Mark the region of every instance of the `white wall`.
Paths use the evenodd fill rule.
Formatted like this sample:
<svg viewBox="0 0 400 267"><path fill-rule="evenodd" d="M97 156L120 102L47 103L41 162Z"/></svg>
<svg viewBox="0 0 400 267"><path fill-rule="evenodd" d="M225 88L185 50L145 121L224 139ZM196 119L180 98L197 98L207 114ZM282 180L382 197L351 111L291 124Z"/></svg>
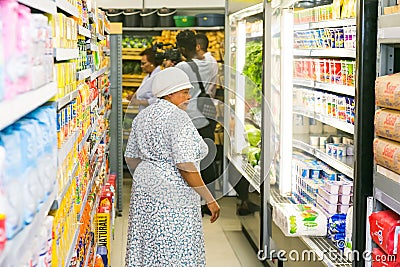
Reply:
<svg viewBox="0 0 400 267"><path fill-rule="evenodd" d="M225 0L198 0L194 1L176 0L119 0L97 0L97 6L104 8L115 8L119 9L132 8L138 9L147 8L159 8L163 7L174 8L180 8L184 9L199 8L201 9L206 8L225 8Z"/></svg>

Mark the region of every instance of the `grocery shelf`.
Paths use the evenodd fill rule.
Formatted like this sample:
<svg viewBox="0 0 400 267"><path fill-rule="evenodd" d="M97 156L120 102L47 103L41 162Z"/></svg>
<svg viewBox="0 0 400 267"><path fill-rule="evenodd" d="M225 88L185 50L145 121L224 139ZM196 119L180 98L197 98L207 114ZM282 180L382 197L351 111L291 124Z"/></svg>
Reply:
<svg viewBox="0 0 400 267"><path fill-rule="evenodd" d="M311 50L303 49L294 49L293 52L293 56L310 56Z"/></svg>
<svg viewBox="0 0 400 267"><path fill-rule="evenodd" d="M295 31L299 31L306 30L310 29L310 23L302 23L300 24L296 24L293 26L293 30Z"/></svg>
<svg viewBox="0 0 400 267"><path fill-rule="evenodd" d="M316 252L317 256L317 260L321 260L323 264L329 267L351 267L352 263L344 256L330 240L325 237L314 237L300 236L300 238L304 243L306 245L312 250ZM334 256L331 260L328 256L333 255L334 252Z"/></svg>
<svg viewBox="0 0 400 267"><path fill-rule="evenodd" d="M315 114L315 119L320 121L324 123L334 127L345 132L352 134L354 134L354 125L351 124L344 121L342 121L338 119L324 116L320 114Z"/></svg>
<svg viewBox="0 0 400 267"><path fill-rule="evenodd" d="M60 149L58 149L58 166L60 166L64 161L67 156L72 149L78 137L79 133L79 129L69 136L69 138L64 143Z"/></svg>
<svg viewBox="0 0 400 267"><path fill-rule="evenodd" d="M55 101L57 104L57 110L59 110L67 104L71 102L72 100L76 98L78 94L78 90L76 90L74 91Z"/></svg>
<svg viewBox="0 0 400 267"><path fill-rule="evenodd" d="M314 112L305 110L294 110L293 113L296 114L305 116L311 118L315 119L325 124L327 124L333 127L348 133L353 134L354 134L354 125L351 124L340 120L335 118L328 117L320 114L315 114Z"/></svg>
<svg viewBox="0 0 400 267"><path fill-rule="evenodd" d="M136 55L122 55L122 59L125 60L141 60L142 56L138 55L134 56Z"/></svg>
<svg viewBox="0 0 400 267"><path fill-rule="evenodd" d="M51 208L53 210L55 210L59 208L62 201L71 184L73 179L75 176L78 169L79 162L76 162L69 177L67 182L64 187L63 190L58 196L55 200Z"/></svg>
<svg viewBox="0 0 400 267"><path fill-rule="evenodd" d="M67 14L75 17L76 18L80 17L79 16L78 8L74 6L66 0L55 0L57 7L61 10Z"/></svg>
<svg viewBox="0 0 400 267"><path fill-rule="evenodd" d="M55 2L50 0L18 0L18 2L25 5L30 7L44 12L50 14L56 14L57 12L57 10Z"/></svg>
<svg viewBox="0 0 400 267"><path fill-rule="evenodd" d="M315 82L314 88L332 92L335 93L352 96L354 97L355 95L355 87L351 86L335 84L331 84L319 82Z"/></svg>
<svg viewBox="0 0 400 267"><path fill-rule="evenodd" d="M302 79L298 79L294 78L293 80L293 84L296 85L301 86L314 88L315 84L315 82L311 80Z"/></svg>
<svg viewBox="0 0 400 267"><path fill-rule="evenodd" d="M131 87L139 87L141 84L141 82L131 82L123 81L122 84L122 86Z"/></svg>
<svg viewBox="0 0 400 267"><path fill-rule="evenodd" d="M91 31L89 29L82 27L84 26L78 25L78 34L79 34L88 38L91 38Z"/></svg>
<svg viewBox="0 0 400 267"><path fill-rule="evenodd" d="M92 73L92 70L90 69L87 69L77 72L77 80L84 80L90 77Z"/></svg>
<svg viewBox="0 0 400 267"><path fill-rule="evenodd" d="M349 177L349 178L354 179L354 156L349 156L338 158L333 157L325 152L323 147L314 147L310 145L308 139L310 134L301 134L293 136L293 147L297 148L314 156L327 164L337 170Z"/></svg>
<svg viewBox="0 0 400 267"><path fill-rule="evenodd" d="M87 49L91 51L99 51L99 49L97 45L98 44L91 43L89 44L87 44Z"/></svg>
<svg viewBox="0 0 400 267"><path fill-rule="evenodd" d="M105 67L101 69L93 73L92 73L91 77L91 81L92 81L97 78L101 75L105 73L107 69L107 67Z"/></svg>
<svg viewBox="0 0 400 267"><path fill-rule="evenodd" d="M232 156L228 154L228 159L242 175L247 179L254 189L256 189L260 194L260 176L248 162L244 159L242 155L238 154Z"/></svg>
<svg viewBox="0 0 400 267"><path fill-rule="evenodd" d="M335 93L340 94L351 96L355 96L355 87L351 86L337 84L333 84L314 81L310 80L302 79L293 79L293 84L298 86L311 87L309 88L319 89Z"/></svg>
<svg viewBox="0 0 400 267"><path fill-rule="evenodd" d="M1 130L8 126L48 101L57 93L57 86L56 82L52 82L45 85L34 90L29 91L21 94L16 95L14 98L0 102L0 114L7 114L7 116L0 116L0 130Z"/></svg>
<svg viewBox="0 0 400 267"><path fill-rule="evenodd" d="M314 150L314 155L321 160L335 169L339 171L347 176L352 179L354 179L354 157L352 156L348 156L340 158L335 158L328 154L320 148L318 150L318 148Z"/></svg>
<svg viewBox="0 0 400 267"><path fill-rule="evenodd" d="M90 254L91 248L91 244L93 241L93 240L92 238L88 245L86 246L88 246L87 249L85 260L85 262L83 266L85 267L89 266L88 265Z"/></svg>
<svg viewBox="0 0 400 267"><path fill-rule="evenodd" d="M225 28L222 26L215 26L213 27L123 27L122 30L125 31L145 31L143 32L154 31L173 30L179 31L182 30L186 30L209 31L223 30Z"/></svg>
<svg viewBox="0 0 400 267"><path fill-rule="evenodd" d="M90 161L92 161L96 152L97 149L99 145L104 138L107 132L106 129L101 135L101 136L96 142L96 143L93 147L93 149L89 158L90 158Z"/></svg>
<svg viewBox="0 0 400 267"><path fill-rule="evenodd" d="M247 33L246 36L246 38L256 38L263 37L263 32L250 32L252 33Z"/></svg>
<svg viewBox="0 0 400 267"><path fill-rule="evenodd" d="M315 112L311 111L303 110L293 110L293 113L299 115L305 116L311 118L313 118L314 120L315 116Z"/></svg>
<svg viewBox="0 0 400 267"><path fill-rule="evenodd" d="M64 265L65 267L69 267L70 266L70 262L72 258L73 254L75 250L75 246L77 242L79 233L79 226L77 226L76 229L74 236L66 257L65 260Z"/></svg>
<svg viewBox="0 0 400 267"><path fill-rule="evenodd" d="M80 220L83 214L88 198L90 193L91 193L93 184L94 184L95 179L95 175L93 175L88 183L85 194L84 198L82 199L80 212L79 213L77 217L77 221L80 222ZM98 173L97 167L96 170ZM77 230L79 231L79 227Z"/></svg>
<svg viewBox="0 0 400 267"><path fill-rule="evenodd" d="M75 59L79 57L79 52L78 48L71 48L73 49L65 48L54 48L54 56L56 59L56 61L62 61Z"/></svg>
<svg viewBox="0 0 400 267"><path fill-rule="evenodd" d="M7 241L4 250L0 254L0 266L18 266L18 262L14 262L19 259L23 251L28 251L32 245L31 241L33 236L38 232L40 228L43 223L43 220L47 215L50 210L55 199L56 193L54 189L53 192L49 195L39 211L35 215L30 224L25 226L13 239Z"/></svg>
<svg viewBox="0 0 400 267"><path fill-rule="evenodd" d="M356 24L356 19L354 18L352 19L343 19L333 20L318 22L311 22L310 25L310 29L328 28L335 27L340 27L355 26Z"/></svg>
<svg viewBox="0 0 400 267"><path fill-rule="evenodd" d="M308 145L309 139L310 134L300 134L298 135L294 135L293 138L293 147L294 147L308 153L312 155L314 155L314 153L315 147L314 147L309 144Z"/></svg>
<svg viewBox="0 0 400 267"><path fill-rule="evenodd" d="M98 103L98 98L96 98L91 102L90 107L91 108L89 109L94 110Z"/></svg>
<svg viewBox="0 0 400 267"><path fill-rule="evenodd" d="M400 18L400 13L394 13L396 14L391 14L378 16L378 27L379 29L386 28L400 28L399 26ZM397 33L397 37L400 37L400 33L398 31Z"/></svg>
<svg viewBox="0 0 400 267"><path fill-rule="evenodd" d="M321 57L325 57L346 58L356 58L356 51L357 50L353 49L333 48L331 49L296 49L293 51L293 55L296 56L302 56Z"/></svg>
<svg viewBox="0 0 400 267"><path fill-rule="evenodd" d="M97 39L100 41L102 41L106 39L104 35L101 34L97 34Z"/></svg>
<svg viewBox="0 0 400 267"><path fill-rule="evenodd" d="M399 43L398 40L400 40L400 25L399 27L400 14L398 13L396 14L392 14L379 16L378 19L378 31L377 35L378 39L378 43Z"/></svg>
<svg viewBox="0 0 400 267"><path fill-rule="evenodd" d="M400 215L400 196L399 192L400 188L400 184L394 180L384 175L379 172L374 172L374 195L375 199L379 201Z"/></svg>
<svg viewBox="0 0 400 267"><path fill-rule="evenodd" d="M85 134L85 135L78 145L78 151L82 150L82 149L88 138L92 132L95 127L91 126L93 127L90 127L88 128L86 133Z"/></svg>
<svg viewBox="0 0 400 267"><path fill-rule="evenodd" d="M317 237L299 236L300 240L308 247L312 250L316 252L317 260L321 260L324 265L330 267L352 267L351 262L345 258L337 248L330 240L325 237ZM284 197L279 194L279 190L277 186L271 186L270 195L270 202L273 207L276 203L291 203L290 199ZM332 253L335 252L335 259L330 259L326 256L331 254L328 253Z"/></svg>

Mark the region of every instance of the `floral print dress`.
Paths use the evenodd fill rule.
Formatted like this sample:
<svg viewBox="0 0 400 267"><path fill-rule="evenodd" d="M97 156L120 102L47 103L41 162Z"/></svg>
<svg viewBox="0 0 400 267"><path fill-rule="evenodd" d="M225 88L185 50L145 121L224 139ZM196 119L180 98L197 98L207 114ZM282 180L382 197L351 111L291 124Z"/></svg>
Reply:
<svg viewBox="0 0 400 267"><path fill-rule="evenodd" d="M200 160L207 155L207 146L197 131L186 112L165 100L160 100L139 113L132 123L132 127L125 154L126 158L140 158L141 161L134 172L131 193L128 227L128 237L126 259L126 267L200 267L205 266L205 258L204 241L200 205L200 197L185 181L176 167L177 163L194 162L198 169Z"/></svg>

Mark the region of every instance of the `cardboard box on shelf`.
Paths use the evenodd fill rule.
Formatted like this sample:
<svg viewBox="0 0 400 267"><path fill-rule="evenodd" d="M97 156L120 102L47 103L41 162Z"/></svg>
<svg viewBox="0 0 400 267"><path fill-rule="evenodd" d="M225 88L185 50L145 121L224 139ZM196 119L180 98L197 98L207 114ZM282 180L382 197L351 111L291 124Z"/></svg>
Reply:
<svg viewBox="0 0 400 267"><path fill-rule="evenodd" d="M375 127L376 135L393 140L398 141L400 141L400 111L393 110L389 109L378 109L375 113Z"/></svg>
<svg viewBox="0 0 400 267"><path fill-rule="evenodd" d="M397 173L400 173L400 143L388 140L389 139L379 138L375 138L373 145L375 162L380 165L389 169Z"/></svg>
<svg viewBox="0 0 400 267"><path fill-rule="evenodd" d="M395 74L378 77L375 82L375 87L376 105L381 107L385 107L395 109L400 109L400 72Z"/></svg>

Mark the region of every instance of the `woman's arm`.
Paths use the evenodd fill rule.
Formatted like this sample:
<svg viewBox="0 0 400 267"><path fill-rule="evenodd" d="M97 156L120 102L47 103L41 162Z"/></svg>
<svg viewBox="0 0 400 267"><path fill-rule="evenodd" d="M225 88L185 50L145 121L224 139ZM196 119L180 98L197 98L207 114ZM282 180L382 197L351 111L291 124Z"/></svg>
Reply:
<svg viewBox="0 0 400 267"><path fill-rule="evenodd" d="M220 208L218 204L204 183L199 172L193 163L181 163L177 165L182 176L188 184L191 187L205 200L211 212L211 220L210 218L211 223L215 222L219 216Z"/></svg>
<svg viewBox="0 0 400 267"><path fill-rule="evenodd" d="M127 164L128 168L129 169L131 174L133 175L134 172L137 166L141 161L141 159L139 158L133 158L125 157L125 160Z"/></svg>

